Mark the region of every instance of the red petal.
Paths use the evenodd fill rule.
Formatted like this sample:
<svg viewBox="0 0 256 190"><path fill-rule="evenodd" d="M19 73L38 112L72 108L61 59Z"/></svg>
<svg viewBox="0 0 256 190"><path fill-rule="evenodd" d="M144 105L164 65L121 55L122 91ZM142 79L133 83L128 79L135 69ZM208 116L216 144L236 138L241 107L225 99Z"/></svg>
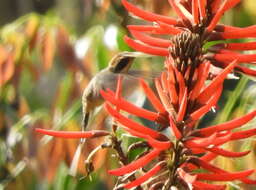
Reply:
<svg viewBox="0 0 256 190"><path fill-rule="evenodd" d="M170 113L173 111L170 99L169 98L166 93L167 92L164 92L159 80L156 77L155 81L155 85L160 98L162 103L164 106L166 111Z"/></svg>
<svg viewBox="0 0 256 190"><path fill-rule="evenodd" d="M252 136L256 135L256 129L250 129L250 130L235 132L232 134L231 139L232 140L236 140L241 139L248 138Z"/></svg>
<svg viewBox="0 0 256 190"><path fill-rule="evenodd" d="M197 174L197 178L198 180L202 180L219 181L231 181L244 178L250 175L255 171L253 170L247 170L242 172L226 173L209 174L207 174L201 173Z"/></svg>
<svg viewBox="0 0 256 190"><path fill-rule="evenodd" d="M184 120L185 112L186 114L187 102L187 89L186 87L181 103L179 109L179 111L177 115L177 122L179 122L183 120Z"/></svg>
<svg viewBox="0 0 256 190"><path fill-rule="evenodd" d="M212 13L216 13L216 12L219 8L221 4L221 1L223 0L213 0L211 6L212 9Z"/></svg>
<svg viewBox="0 0 256 190"><path fill-rule="evenodd" d="M197 99L198 102L202 104L204 104L212 95L216 90L217 87L224 81L226 77L233 69L236 66L237 62L236 60L231 63L224 69L223 70L218 76L214 78L210 84L201 92Z"/></svg>
<svg viewBox="0 0 256 190"><path fill-rule="evenodd" d="M225 31L222 33L220 33L221 37L225 39L236 39L243 38L256 37L256 27L254 24L253 26L244 28L234 29L230 31Z"/></svg>
<svg viewBox="0 0 256 190"><path fill-rule="evenodd" d="M110 169L109 174L113 175L118 176L124 175L132 172L144 166L150 162L152 160L158 156L161 151L155 149L153 150L144 156L134 161L127 165L117 169L111 170Z"/></svg>
<svg viewBox="0 0 256 190"><path fill-rule="evenodd" d="M194 121L198 120L201 117L211 109L217 102L221 94L222 90L222 86L220 86L217 91L213 94L212 95L211 99L209 100L205 106L203 106L197 110L195 111L191 114L190 113L190 118Z"/></svg>
<svg viewBox="0 0 256 190"><path fill-rule="evenodd" d="M141 79L140 81L141 85L142 86L145 93L147 97L156 110L161 113L165 113L166 112L163 106L158 98L155 94L147 84L144 80Z"/></svg>
<svg viewBox="0 0 256 190"><path fill-rule="evenodd" d="M160 115L154 112L149 111L143 108L138 107L131 103L123 99L124 98L117 99L104 91L102 91L100 92L103 98L114 105L118 107L118 108L123 110L134 115L147 119L153 121L157 121Z"/></svg>
<svg viewBox="0 0 256 190"><path fill-rule="evenodd" d="M254 25L246 27L237 27L228 25L218 24L215 29L217 32L239 32L245 29L254 28Z"/></svg>
<svg viewBox="0 0 256 190"><path fill-rule="evenodd" d="M245 115L245 116L229 121L225 123L220 124L213 126L208 127L201 129L198 130L199 134L203 136L208 136L215 132L223 131L227 130L231 130L245 124L251 120L256 116L256 111L254 111L250 113Z"/></svg>
<svg viewBox="0 0 256 190"><path fill-rule="evenodd" d="M216 158L218 155L211 152L209 152L204 155L205 156L200 157L200 159L204 161L209 162ZM195 165L191 164L186 164L186 167L190 168L189 169L189 170L193 170L199 168Z"/></svg>
<svg viewBox="0 0 256 190"><path fill-rule="evenodd" d="M255 50L256 48L256 42L247 42L243 43L231 43L225 44L225 49L234 50Z"/></svg>
<svg viewBox="0 0 256 190"><path fill-rule="evenodd" d="M216 185L204 183L199 181L195 181L193 184L193 185L195 188L195 190L208 190L206 189L211 190L224 190L226 189L226 185Z"/></svg>
<svg viewBox="0 0 256 190"><path fill-rule="evenodd" d="M200 14L201 16L200 15L201 19L201 20L206 19L206 0L198 0Z"/></svg>
<svg viewBox="0 0 256 190"><path fill-rule="evenodd" d="M159 150L164 150L169 149L173 147L173 143L169 141L159 141L149 136L147 139L149 144L154 148L158 149Z"/></svg>
<svg viewBox="0 0 256 190"><path fill-rule="evenodd" d="M152 46L154 46L162 48L167 48L171 46L172 44L170 40L160 39L162 38L156 38L142 33L134 30L130 30L131 34L136 38L142 42L148 44Z"/></svg>
<svg viewBox="0 0 256 190"><path fill-rule="evenodd" d="M51 136L65 138L71 138L75 139L82 138L91 138L103 136L109 135L109 132L101 130L96 130L83 132L79 131L61 131L49 130L38 128L36 128L35 131L39 133Z"/></svg>
<svg viewBox="0 0 256 190"><path fill-rule="evenodd" d="M196 162L198 166L199 165L203 168L209 171L216 173L231 173L229 172L228 172L211 164L203 160L202 159L202 158L198 159L195 159L195 164ZM244 183L249 184L256 184L256 180L252 180L247 178L242 178L244 179L238 179Z"/></svg>
<svg viewBox="0 0 256 190"><path fill-rule="evenodd" d="M208 152L208 153L201 157L200 159L204 160L205 161L209 162L216 158L217 156L217 155L211 152Z"/></svg>
<svg viewBox="0 0 256 190"><path fill-rule="evenodd" d="M151 46L137 42L126 36L125 35L124 39L127 44L131 47L138 51L139 51L150 54L154 55L163 56L168 56L169 54L169 53L168 49L156 47Z"/></svg>
<svg viewBox="0 0 256 190"><path fill-rule="evenodd" d="M161 78L161 82L163 86L164 91L167 97L168 96L170 99L171 97L171 103L174 105L178 104L177 103L177 97L178 99L176 92L176 90L174 84L170 83L170 81L168 81L167 77L168 79L168 77L166 72L162 72Z"/></svg>
<svg viewBox="0 0 256 190"><path fill-rule="evenodd" d="M250 153L250 151L240 152L233 152L225 150L221 148L215 147L211 148L207 148L205 149L216 154L226 157L241 157L246 155Z"/></svg>
<svg viewBox="0 0 256 190"><path fill-rule="evenodd" d="M185 83L183 75L175 68L174 67L175 71L179 85L179 104L181 104L181 101L184 94L185 88Z"/></svg>
<svg viewBox="0 0 256 190"><path fill-rule="evenodd" d="M159 26L153 25L155 26L149 25L129 25L126 27L130 30L128 31L134 31L147 32L151 32L156 30L159 29Z"/></svg>
<svg viewBox="0 0 256 190"><path fill-rule="evenodd" d="M190 148L190 151L194 154L202 154L207 152L208 151L202 148Z"/></svg>
<svg viewBox="0 0 256 190"><path fill-rule="evenodd" d="M161 133L160 133L142 125L138 123L133 121L134 120L129 119L126 117L125 117L118 112L112 108L111 107L109 104L105 104L105 107L110 114L114 117L115 117L116 121L117 121L126 127L130 128L131 129L140 133L143 133L150 136L154 138L160 137L161 135Z"/></svg>
<svg viewBox="0 0 256 190"><path fill-rule="evenodd" d="M124 184L124 188L128 188L129 189L137 186L140 185L156 174L156 173L160 171L162 167L160 166L162 165L158 164L157 165L152 168L152 169L147 172L142 176L131 182L125 185Z"/></svg>
<svg viewBox="0 0 256 190"><path fill-rule="evenodd" d="M231 140L232 133L230 131L226 134L225 135L225 136L218 137L214 140L213 144L216 146L218 146L224 144L229 141Z"/></svg>
<svg viewBox="0 0 256 190"><path fill-rule="evenodd" d="M235 69L244 73L251 76L255 77L256 75L256 70L254 70L244 67L237 65L235 68Z"/></svg>
<svg viewBox="0 0 256 190"><path fill-rule="evenodd" d="M256 184L256 180L253 180L246 178L240 180L244 183L247 184L255 185Z"/></svg>
<svg viewBox="0 0 256 190"><path fill-rule="evenodd" d="M192 92L190 96L190 100L192 101L200 94L201 90L204 85L209 73L210 67L210 63L208 60L208 62L201 64L200 65L198 71L198 78L194 88L193 88Z"/></svg>
<svg viewBox="0 0 256 190"><path fill-rule="evenodd" d="M160 141L155 139L148 135L145 135L145 133L141 133L133 130L134 129L126 128L125 129L125 130L134 136L136 136L140 138L145 138L143 139L147 140L148 144L152 147L160 150L165 150L173 147L174 146L172 142L168 141Z"/></svg>
<svg viewBox="0 0 256 190"><path fill-rule="evenodd" d="M184 20L190 20L192 23L193 19L193 16L188 12L186 8L181 5L181 4L174 0L168 0L170 4L177 14L178 16Z"/></svg>
<svg viewBox="0 0 256 190"><path fill-rule="evenodd" d="M175 78L174 72L172 66L171 68L171 64L169 64L168 67L167 86L168 92L171 99L171 101L173 105L177 105L178 103L178 96L176 91L175 82L176 79Z"/></svg>
<svg viewBox="0 0 256 190"><path fill-rule="evenodd" d="M196 163L194 164L198 165L203 168L211 172L216 173L229 173L227 172L226 171L211 164L199 158L192 158L192 163Z"/></svg>
<svg viewBox="0 0 256 190"><path fill-rule="evenodd" d="M236 5L236 4L240 2L240 0L228 0L230 1L225 1L218 10L211 21L210 25L207 27L207 31L210 32L213 30L223 14L229 9L230 9Z"/></svg>
<svg viewBox="0 0 256 190"><path fill-rule="evenodd" d="M170 17L165 16L152 13L139 8L130 3L126 0L122 0L122 3L127 10L137 16L148 21L160 21L164 22L168 24L173 24L173 25L177 24L177 21L174 19Z"/></svg>
<svg viewBox="0 0 256 190"><path fill-rule="evenodd" d="M238 53L234 54L232 51L229 55L228 53L222 54L216 54L214 55L214 59L221 62L230 62L234 60L235 58L237 61L238 62L255 62L256 60L256 54L236 54Z"/></svg>
<svg viewBox="0 0 256 190"><path fill-rule="evenodd" d="M188 184L193 184L197 178L197 175L191 175L183 170L184 169L178 168L177 171L179 175L181 178L182 179Z"/></svg>
<svg viewBox="0 0 256 190"><path fill-rule="evenodd" d="M159 21L157 22L162 30L169 34L171 34L176 35L182 33L180 32L184 32L182 30L167 24Z"/></svg>
<svg viewBox="0 0 256 190"><path fill-rule="evenodd" d="M128 25L127 27L131 32L131 30L136 31L144 32L152 34L164 34L169 35L169 33L161 28L159 25L153 25L155 26L149 25Z"/></svg>
<svg viewBox="0 0 256 190"><path fill-rule="evenodd" d="M215 133L209 137L205 138L193 138L189 140L188 139L185 143L185 146L189 148L204 148L214 143L214 139L216 138L217 134Z"/></svg>
<svg viewBox="0 0 256 190"><path fill-rule="evenodd" d="M182 137L182 136L179 130L174 122L172 117L170 116L169 118L170 122L170 126L172 130L173 133L178 140Z"/></svg>
<svg viewBox="0 0 256 190"><path fill-rule="evenodd" d="M197 24L199 23L199 19L198 4L198 0L192 0L192 14L194 19L194 23Z"/></svg>

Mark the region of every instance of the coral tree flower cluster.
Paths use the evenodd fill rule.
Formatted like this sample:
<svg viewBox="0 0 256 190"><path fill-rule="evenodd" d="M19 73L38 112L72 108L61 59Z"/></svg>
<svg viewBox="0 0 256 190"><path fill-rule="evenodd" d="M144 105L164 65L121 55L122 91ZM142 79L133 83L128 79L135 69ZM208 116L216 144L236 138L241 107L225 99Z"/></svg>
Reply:
<svg viewBox="0 0 256 190"><path fill-rule="evenodd" d="M132 14L144 20L152 22L152 25L129 25L128 28L136 40L126 36L125 40L129 46L141 52L165 57L165 68L162 72L160 77L155 79L156 92L153 91L145 81L140 80L140 84L147 98L155 110L153 111L138 107L124 99L121 95L121 79L119 79L116 93L110 90L101 91L101 95L106 101L105 108L118 124L122 128L132 135L143 139L143 143L148 149L143 155L118 169L109 170L110 174L123 177L120 187L130 188L143 186L147 189L169 189L173 187L180 189L194 189L203 190L207 189L218 190L225 189L226 185L212 184L211 181L229 181L238 180L247 184L256 184L256 182L248 177L255 171L253 169L236 172L225 171L210 162L219 156L237 158L247 155L251 151L239 152L233 152L220 147L225 143L250 137L256 135L256 128L242 131L233 131L256 117L256 111L251 112L242 117L223 123L206 127L201 129L197 128L198 121L208 112L216 106L222 92L224 79L234 70L250 75L255 76L256 72L241 63L253 64L256 60L256 54L249 55L238 53L238 51L251 50L256 48L256 42L238 43L222 43L227 39L256 37L256 27L252 26L244 28L235 27L217 24L222 15L241 1L239 0L169 0L170 5L180 18L176 19L167 16L159 15L140 9L126 0L122 0L124 7ZM54 136L76 138L89 138L110 135L110 133L103 131L75 132L59 132L41 129L36 130L41 133ZM123 111L157 124L157 129L152 129L124 115ZM207 49L203 48L206 43L216 40L222 40L222 42ZM126 181L127 177L135 173L140 174L134 180ZM216 73L212 72L214 66L223 68ZM162 38L165 34L169 38ZM197 171L201 168L200 173Z"/></svg>

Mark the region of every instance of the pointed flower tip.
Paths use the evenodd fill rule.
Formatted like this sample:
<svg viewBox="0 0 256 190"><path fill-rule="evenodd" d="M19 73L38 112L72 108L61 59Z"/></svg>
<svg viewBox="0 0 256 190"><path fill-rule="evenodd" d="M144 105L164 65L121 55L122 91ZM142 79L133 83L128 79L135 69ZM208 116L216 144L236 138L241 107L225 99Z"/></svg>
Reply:
<svg viewBox="0 0 256 190"><path fill-rule="evenodd" d="M153 149L151 152L140 158L134 161L129 164L117 169L109 170L108 173L112 175L119 176L121 176L132 172L144 166L150 162L151 161L158 156L161 151L156 149Z"/></svg>
<svg viewBox="0 0 256 190"><path fill-rule="evenodd" d="M37 128L34 130L38 133L55 137L66 138L71 138L75 139L84 138L91 138L103 136L109 135L109 132L101 130L89 131L85 132L77 131L61 131L49 130L38 128Z"/></svg>
<svg viewBox="0 0 256 190"><path fill-rule="evenodd" d="M169 52L167 48L163 48L151 46L141 42L139 42L128 37L129 36L124 36L124 41L131 47L138 51L140 51L148 54L160 56L168 56L169 54Z"/></svg>
<svg viewBox="0 0 256 190"><path fill-rule="evenodd" d="M150 170L140 177L133 181L125 185L124 188L128 188L129 189L137 186L140 185L149 179L150 179L150 177L154 176L156 173L160 171L163 166L164 163L162 163L164 162L160 163L155 166Z"/></svg>
<svg viewBox="0 0 256 190"><path fill-rule="evenodd" d="M209 174L203 173L197 174L198 179L201 180L218 181L231 181L239 179L243 179L250 175L254 172L253 168L252 170L248 170L240 172L228 173L217 173Z"/></svg>

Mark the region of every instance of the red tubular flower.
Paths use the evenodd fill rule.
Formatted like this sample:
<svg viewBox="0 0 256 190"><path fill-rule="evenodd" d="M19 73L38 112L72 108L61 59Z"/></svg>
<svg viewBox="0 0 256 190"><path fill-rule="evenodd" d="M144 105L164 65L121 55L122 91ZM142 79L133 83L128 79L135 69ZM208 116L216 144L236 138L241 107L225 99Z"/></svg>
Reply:
<svg viewBox="0 0 256 190"><path fill-rule="evenodd" d="M137 186L140 185L146 181L151 177L153 176L161 170L163 163L163 162L159 164L157 164L151 169L142 176L136 179L136 180L129 183L123 186L124 188L128 188L129 189Z"/></svg>
<svg viewBox="0 0 256 190"><path fill-rule="evenodd" d="M164 107L161 103L160 101L153 91L147 84L144 80L140 80L141 85L147 97L156 110L157 111L160 113L164 114L166 111Z"/></svg>
<svg viewBox="0 0 256 190"><path fill-rule="evenodd" d="M213 190L224 190L226 189L226 185L216 185L204 183L200 181L196 181L194 182L193 183L193 187L195 187L195 189L200 190L204 190L208 189Z"/></svg>
<svg viewBox="0 0 256 190"><path fill-rule="evenodd" d="M127 1L126 0L122 0L122 2L126 9L130 12L139 17L148 21L161 21L170 24L177 24L177 21L173 18L165 16L159 15L146 11L143 10L133 5Z"/></svg>
<svg viewBox="0 0 256 190"><path fill-rule="evenodd" d="M137 160L136 160L129 164L118 169L112 170L109 171L110 174L113 175L119 176L133 172L133 171L138 169L144 166L155 158L159 155L161 151L155 149L146 155L142 157Z"/></svg>
<svg viewBox="0 0 256 190"><path fill-rule="evenodd" d="M144 33L134 30L130 30L131 34L136 38L142 42L148 44L152 46L158 46L162 48L167 48L171 46L172 44L170 40L161 39L152 37L152 36L147 35Z"/></svg>
<svg viewBox="0 0 256 190"><path fill-rule="evenodd" d="M75 139L84 138L94 138L104 136L106 136L110 134L108 131L98 130L94 130L85 132L77 131L59 131L49 130L38 128L36 128L35 131L39 133L51 136L65 138L71 138Z"/></svg>
<svg viewBox="0 0 256 190"><path fill-rule="evenodd" d="M186 172L181 168L178 168L177 170L178 174L183 180L185 182L189 185L194 183L196 181L197 177L196 175L192 175Z"/></svg>
<svg viewBox="0 0 256 190"><path fill-rule="evenodd" d="M169 54L167 49L159 47L156 47L148 45L145 43L137 42L126 36L124 39L126 43L130 46L135 47L136 50L141 51L145 53L156 55L163 56L167 56Z"/></svg>
<svg viewBox="0 0 256 190"><path fill-rule="evenodd" d="M241 157L246 155L250 153L250 151L240 152L233 152L225 150L221 148L215 147L211 147L213 148L205 148L206 150L214 153L218 155L220 155L226 157Z"/></svg>
<svg viewBox="0 0 256 190"><path fill-rule="evenodd" d="M110 93L107 93L103 91L102 90L101 94L105 99L106 100L118 107L118 108L130 113L131 113L140 117L142 117L149 120L159 122L159 123L163 122L163 124L167 122L164 117L160 117L162 116L157 113L153 112L152 112L142 108L140 108L128 102L122 98L119 98L117 99L111 96Z"/></svg>
<svg viewBox="0 0 256 190"><path fill-rule="evenodd" d="M217 134L216 133L212 134L210 137L204 138L194 138L189 140L184 143L186 147L191 148L203 148L208 146L212 144L213 144L214 140L215 139L216 139Z"/></svg>
<svg viewBox="0 0 256 190"><path fill-rule="evenodd" d="M245 170L247 171L232 173L225 173L211 174L207 174L201 173L197 174L197 179L203 180L220 181L231 181L239 179L242 179L250 175L255 171L253 170Z"/></svg>
<svg viewBox="0 0 256 190"><path fill-rule="evenodd" d="M211 134L215 132L225 131L227 130L231 130L241 126L245 124L251 120L256 116L256 111L254 111L244 116L233 120L228 122L213 126L210 126L206 128L200 129L194 132L194 134L201 136L209 136L209 134Z"/></svg>

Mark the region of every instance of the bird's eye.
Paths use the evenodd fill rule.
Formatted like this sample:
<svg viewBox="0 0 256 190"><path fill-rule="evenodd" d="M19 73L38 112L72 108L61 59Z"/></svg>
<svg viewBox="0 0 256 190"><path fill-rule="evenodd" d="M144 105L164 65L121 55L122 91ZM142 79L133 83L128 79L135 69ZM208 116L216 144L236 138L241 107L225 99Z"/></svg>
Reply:
<svg viewBox="0 0 256 190"><path fill-rule="evenodd" d="M131 57L126 57L124 58L123 58L120 60L119 61L116 65L114 69L114 73L119 73L120 72L129 64Z"/></svg>

